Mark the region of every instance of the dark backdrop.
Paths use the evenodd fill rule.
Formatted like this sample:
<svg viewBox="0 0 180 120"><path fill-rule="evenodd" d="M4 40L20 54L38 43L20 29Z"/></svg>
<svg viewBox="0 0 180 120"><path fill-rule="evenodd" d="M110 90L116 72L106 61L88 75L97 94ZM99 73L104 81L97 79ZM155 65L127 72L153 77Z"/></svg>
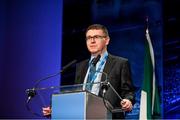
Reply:
<svg viewBox="0 0 180 120"><path fill-rule="evenodd" d="M65 0L63 4L64 8L63 15L64 13L63 22L63 42L62 63L65 64L74 59L78 59L78 61L87 58L90 56L86 48L85 37L85 30L90 24L97 23L104 24L108 28L111 40L108 49L109 53L128 58L131 66L132 76L133 82L135 86L136 90L136 101L135 106L132 112L128 113L127 118L138 118L139 114L139 106L140 92L141 84L143 79L144 61L144 44L146 39L145 36L145 28L146 24L145 21L147 16L149 19L149 28L152 41L154 47L156 63L156 76L160 92L162 89L162 75L163 77L162 68L162 42L163 38L162 29L162 5L161 1L157 0L121 0ZM73 84L74 80L74 75L75 67L74 69L70 69L66 74L64 74L61 81L63 85L68 84Z"/></svg>
<svg viewBox="0 0 180 120"><path fill-rule="evenodd" d="M96 23L104 24L108 29L110 34L111 40L108 51L113 54L128 58L130 62L132 73L133 82L136 88L136 102L135 107L131 113L127 117L133 118L137 118L139 113L139 104L140 92L141 84L143 79L144 61L144 52L145 30L145 18L148 17L149 19L149 26L150 34L154 49L155 53L156 67L156 75L159 91L160 91L161 99L162 114L163 118L179 118L179 112L180 107L179 103L180 101L179 97L180 91L179 87L180 82L179 77L180 76L179 72L180 68L179 57L180 34L179 27L179 9L180 1L176 0L166 0L164 1L158 0L91 0L83 1L85 0L68 0L64 2L64 15L63 19L64 23L63 30L63 56L62 63L67 63L67 61L71 61L72 59L76 59L81 60L89 57L85 44L85 30L87 26L91 24ZM62 84L73 84L74 79L74 75L75 67L72 71L72 68L67 74L63 76ZM71 8L74 11L70 11Z"/></svg>
<svg viewBox="0 0 180 120"><path fill-rule="evenodd" d="M55 73L61 69L61 56L62 58L62 66L75 59L81 60L89 57L85 44L85 36L84 34L86 27L93 23L105 24L110 32L111 42L108 48L109 52L129 59L132 71L133 82L136 88L136 103L132 112L127 115L127 118L138 118L139 107L140 89L143 76L143 61L145 33L145 19L147 15L149 18L150 34L154 46L156 62L157 79L162 100L163 101L162 108L164 108L163 114L164 118L179 118L179 100L180 102L179 95L180 91L179 87L180 81L179 72L180 68L179 63L179 10L180 5L178 0L166 0L162 2L161 0L76 0L1 0L0 3L0 89L1 93L0 102L0 118L36 118L26 109L25 104L27 97L25 90L34 86L35 81L48 75ZM45 91L32 99L31 104L33 110L40 113L41 107L50 104L51 91ZM74 78L74 65L72 68L63 75L62 84L73 84ZM59 85L60 75L51 79L41 82L40 87ZM162 33L164 30L164 38ZM64 41L60 41L62 37Z"/></svg>
<svg viewBox="0 0 180 120"><path fill-rule="evenodd" d="M163 5L164 11L163 17L164 19L164 52L163 56L164 66L164 90L163 94L164 110L164 118L172 119L176 119L180 118L180 72L180 32L179 28L180 24L180 16L178 11L180 11L180 2L179 0L175 0L171 1L172 0L167 0L165 1L164 2L164 7Z"/></svg>

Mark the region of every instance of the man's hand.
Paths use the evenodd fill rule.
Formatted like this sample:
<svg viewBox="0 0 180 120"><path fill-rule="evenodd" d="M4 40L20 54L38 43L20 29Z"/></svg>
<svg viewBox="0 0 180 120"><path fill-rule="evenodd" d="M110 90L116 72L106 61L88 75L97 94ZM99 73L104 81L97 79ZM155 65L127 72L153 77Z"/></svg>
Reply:
<svg viewBox="0 0 180 120"><path fill-rule="evenodd" d="M125 111L129 111L127 112L131 111L133 106L132 105L131 101L127 99L123 99L120 103L122 107L122 109Z"/></svg>
<svg viewBox="0 0 180 120"><path fill-rule="evenodd" d="M43 115L48 117L49 116L50 116L52 111L50 107L43 107L42 110Z"/></svg>

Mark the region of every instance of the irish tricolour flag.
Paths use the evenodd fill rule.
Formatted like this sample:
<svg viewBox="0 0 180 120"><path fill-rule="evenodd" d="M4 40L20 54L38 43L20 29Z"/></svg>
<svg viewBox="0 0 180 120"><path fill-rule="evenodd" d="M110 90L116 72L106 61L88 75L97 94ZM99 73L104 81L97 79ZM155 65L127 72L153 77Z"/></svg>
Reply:
<svg viewBox="0 0 180 120"><path fill-rule="evenodd" d="M148 28L146 30L146 38L147 40L145 42L145 51L144 68L144 79L142 83L141 97L140 102L140 112L139 119L149 119L158 118L156 117L160 115L160 106L159 95L158 90L156 85L155 70L155 63L153 47L151 41Z"/></svg>

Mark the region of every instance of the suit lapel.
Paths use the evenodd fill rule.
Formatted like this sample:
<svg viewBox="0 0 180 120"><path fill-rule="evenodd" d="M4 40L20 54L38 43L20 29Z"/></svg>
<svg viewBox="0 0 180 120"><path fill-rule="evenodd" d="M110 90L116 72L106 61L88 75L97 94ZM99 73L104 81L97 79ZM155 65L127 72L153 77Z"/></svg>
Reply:
<svg viewBox="0 0 180 120"><path fill-rule="evenodd" d="M81 74L82 75L81 79L81 83L84 83L84 81L88 68L88 60L86 60L82 67Z"/></svg>
<svg viewBox="0 0 180 120"><path fill-rule="evenodd" d="M103 72L107 73L107 75L109 75L113 66L115 61L114 60L113 56L111 54L109 54ZM106 76L105 75L102 75L101 81L104 81L106 79ZM107 76L108 77L108 76ZM108 79L108 78L107 79Z"/></svg>

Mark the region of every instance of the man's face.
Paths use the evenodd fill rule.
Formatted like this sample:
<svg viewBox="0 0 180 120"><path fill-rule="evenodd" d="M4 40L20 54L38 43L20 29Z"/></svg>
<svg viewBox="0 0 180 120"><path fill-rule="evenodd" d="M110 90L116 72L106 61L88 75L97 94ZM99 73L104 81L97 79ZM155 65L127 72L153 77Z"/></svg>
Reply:
<svg viewBox="0 0 180 120"><path fill-rule="evenodd" d="M88 49L91 54L100 54L106 50L106 47L109 43L109 37L108 37L104 34L102 30L90 29L92 30L87 31L86 36L86 44Z"/></svg>

